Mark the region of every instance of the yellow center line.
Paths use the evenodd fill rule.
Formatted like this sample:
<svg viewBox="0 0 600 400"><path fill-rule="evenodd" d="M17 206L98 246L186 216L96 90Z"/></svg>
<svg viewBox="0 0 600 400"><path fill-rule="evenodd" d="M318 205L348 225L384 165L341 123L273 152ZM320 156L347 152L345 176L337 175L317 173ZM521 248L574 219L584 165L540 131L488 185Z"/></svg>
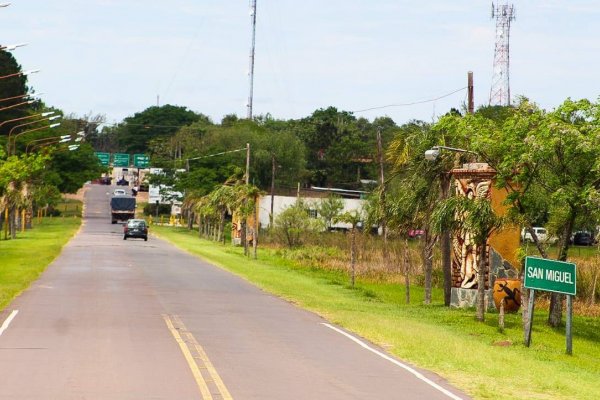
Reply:
<svg viewBox="0 0 600 400"><path fill-rule="evenodd" d="M188 340L188 342L192 344L199 355L206 368L211 376L214 383L217 387L220 393L222 398L226 400L233 400L232 397L215 368L202 347L197 341L193 335L186 329L185 335ZM183 323L178 316L174 316L175 322L176 320L179 326L184 327Z"/></svg>
<svg viewBox="0 0 600 400"><path fill-rule="evenodd" d="M208 387L206 382L203 377L190 351L174 326L171 320L168 315L162 315L168 327L179 346L190 368L198 386L200 390L203 400L212 400L213 398Z"/></svg>

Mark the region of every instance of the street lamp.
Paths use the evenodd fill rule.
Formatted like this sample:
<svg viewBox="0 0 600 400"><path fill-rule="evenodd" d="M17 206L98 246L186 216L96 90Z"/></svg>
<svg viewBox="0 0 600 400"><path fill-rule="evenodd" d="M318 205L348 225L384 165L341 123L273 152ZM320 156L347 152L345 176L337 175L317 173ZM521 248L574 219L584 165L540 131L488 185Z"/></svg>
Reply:
<svg viewBox="0 0 600 400"><path fill-rule="evenodd" d="M23 134L35 131L39 131L39 130L55 128L55 127L60 126L60 123L53 123L55 124L51 124L48 126L40 127L32 129L22 132ZM43 139L38 139L38 141L41 140ZM27 147L26 149L26 154L27 152ZM15 149L15 153L16 151L16 147Z"/></svg>
<svg viewBox="0 0 600 400"><path fill-rule="evenodd" d="M7 149L9 154L10 154L11 144L10 139L11 141L11 136L14 130L21 127L26 126L40 122L45 120L52 121L62 117L60 116L62 115L54 115L56 116L52 116L29 122L17 125L10 129L8 136L7 145ZM16 151L16 142L17 138L25 133L29 132L31 131L24 131L17 134L13 137L13 151Z"/></svg>
<svg viewBox="0 0 600 400"><path fill-rule="evenodd" d="M55 113L56 112L53 111L49 112L44 112L23 117L8 120L0 122L0 127L1 127L7 123L12 122L38 117L44 117L49 116Z"/></svg>
<svg viewBox="0 0 600 400"><path fill-rule="evenodd" d="M14 44L10 45L0 46L0 50L12 51L20 47L26 46L29 43L20 43L18 44Z"/></svg>
<svg viewBox="0 0 600 400"><path fill-rule="evenodd" d="M38 93L34 94L26 93L28 94L17 95L19 96L14 96L6 98L0 99L0 102L2 102L16 99L35 96L38 97L42 95L44 93Z"/></svg>
<svg viewBox="0 0 600 400"><path fill-rule="evenodd" d="M18 76L25 76L30 75L35 73L40 72L40 69L36 69L34 70L22 71L15 73L3 76L0 76L0 79L4 79L6 78Z"/></svg>
<svg viewBox="0 0 600 400"><path fill-rule="evenodd" d="M31 144L31 152L37 148L55 144L59 144L66 143L71 141L71 135L63 135L61 136L48 137L34 140L28 143L26 149L26 154L29 154L30 150L29 147Z"/></svg>
<svg viewBox="0 0 600 400"><path fill-rule="evenodd" d="M29 100L22 102L12 105L0 108L0 111L4 111L5 110L10 109L24 105L31 104L35 102L37 100Z"/></svg>
<svg viewBox="0 0 600 400"><path fill-rule="evenodd" d="M441 152L441 150L446 150L455 152L468 153L477 155L479 154L472 151L463 149L444 146L435 146L430 149L426 151L425 152L425 156L426 160L431 161L436 161L439 156Z"/></svg>
<svg viewBox="0 0 600 400"><path fill-rule="evenodd" d="M12 4L10 3L2 3L1 5L0 3L0 8L3 8L8 6Z"/></svg>

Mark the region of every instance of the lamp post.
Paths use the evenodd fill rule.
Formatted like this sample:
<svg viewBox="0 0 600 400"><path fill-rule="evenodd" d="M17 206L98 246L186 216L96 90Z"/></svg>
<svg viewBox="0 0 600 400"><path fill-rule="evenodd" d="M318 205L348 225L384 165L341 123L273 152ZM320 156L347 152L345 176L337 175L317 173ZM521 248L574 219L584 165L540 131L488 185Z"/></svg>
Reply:
<svg viewBox="0 0 600 400"><path fill-rule="evenodd" d="M4 79L17 76L26 76L35 73L40 72L39 68L34 70L22 71L15 73L3 76L0 76L0 79Z"/></svg>
<svg viewBox="0 0 600 400"><path fill-rule="evenodd" d="M59 136L49 137L33 140L27 143L26 150L26 154L30 154L30 144L31 146L31 153L36 148L49 145L61 143L65 143L71 141L71 135L63 135Z"/></svg>
<svg viewBox="0 0 600 400"><path fill-rule="evenodd" d="M22 132L23 133L27 133L41 130L46 129L51 129L61 125L59 124L61 123L55 123L47 126L35 128ZM16 152L16 149L15 150Z"/></svg>
<svg viewBox="0 0 600 400"><path fill-rule="evenodd" d="M436 161L439 156L441 152L441 150L446 150L455 152L468 153L476 155L478 155L479 154L472 151L463 149L444 146L434 146L429 150L425 151L425 158L429 161Z"/></svg>
<svg viewBox="0 0 600 400"><path fill-rule="evenodd" d="M26 46L29 43L17 43L19 44L15 44L0 46L0 50L12 51L20 47Z"/></svg>
<svg viewBox="0 0 600 400"><path fill-rule="evenodd" d="M0 127L1 127L6 124L12 122L16 122L22 120L34 118L39 117L44 117L49 116L55 113L56 112L53 111L49 112L44 112L30 115L23 117L8 120L0 122Z"/></svg>
<svg viewBox="0 0 600 400"><path fill-rule="evenodd" d="M0 111L2 111L18 107L20 106L34 103L37 100L30 100L22 102L13 105L0 108Z"/></svg>
<svg viewBox="0 0 600 400"><path fill-rule="evenodd" d="M0 102L23 98L32 96L32 94L26 93L28 94L17 95L19 96L14 96L6 98L0 99ZM43 94L44 93L39 93L34 95L39 96Z"/></svg>
<svg viewBox="0 0 600 400"><path fill-rule="evenodd" d="M31 125L45 120L52 121L61 117L60 115L55 115L57 116L52 116L33 121L17 125L10 129L8 136L7 145L7 150L10 155L11 149L11 136L14 130L21 127ZM13 137L13 153L16 152L16 141L18 137L26 133L31 132L26 130L17 134Z"/></svg>
<svg viewBox="0 0 600 400"><path fill-rule="evenodd" d="M442 262L442 268L444 276L444 302L446 306L451 306L452 277L451 254L451 239L449 230L444 230L440 236L440 247ZM426 150L424 155L427 161L433 162L437 160L442 150L464 153L478 154L468 150L444 146L435 146L427 151ZM440 179L440 189L444 200L448 198L451 181L450 174L446 172L441 174Z"/></svg>

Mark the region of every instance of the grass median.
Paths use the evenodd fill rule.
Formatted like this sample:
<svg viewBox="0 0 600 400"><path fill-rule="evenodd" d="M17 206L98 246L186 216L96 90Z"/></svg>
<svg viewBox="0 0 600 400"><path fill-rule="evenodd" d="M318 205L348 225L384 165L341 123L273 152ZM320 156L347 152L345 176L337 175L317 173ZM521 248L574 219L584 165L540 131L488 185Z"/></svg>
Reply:
<svg viewBox="0 0 600 400"><path fill-rule="evenodd" d="M259 249L259 260L246 259L241 249L204 240L198 239L196 234L185 229L153 226L151 232L172 242L183 249L234 273L265 290L321 315L330 321L354 332L381 346L392 354L417 366L437 372L453 384L478 399L512 399L516 398L539 399L597 399L600 391L600 319L575 316L574 322L574 356L566 356L564 328L554 330L545 325L546 311L539 311L535 317L532 346L526 349L522 344L521 315L511 314L506 316L505 331L498 331L498 314L487 313L485 323L477 323L474 310L448 309L442 305L442 293L438 290L434 291L434 304L429 306L422 305L423 291L421 287L411 287L413 304L405 305L404 290L400 285L358 279L355 288L349 287L349 278L345 274L295 262L281 258L274 249Z"/></svg>
<svg viewBox="0 0 600 400"><path fill-rule="evenodd" d="M81 218L71 216L67 217L46 217L39 220L34 218L34 227L23 232L17 232L16 239L0 240L0 310L5 308L10 302L33 282L59 254L64 245L72 238L81 225ZM78 208L81 209L81 203Z"/></svg>

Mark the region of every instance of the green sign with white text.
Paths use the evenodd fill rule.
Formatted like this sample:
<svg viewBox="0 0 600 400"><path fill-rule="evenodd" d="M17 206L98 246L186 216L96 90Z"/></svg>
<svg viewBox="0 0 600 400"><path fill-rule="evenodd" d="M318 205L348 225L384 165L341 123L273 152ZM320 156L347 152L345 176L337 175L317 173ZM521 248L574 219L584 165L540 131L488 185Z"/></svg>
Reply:
<svg viewBox="0 0 600 400"><path fill-rule="evenodd" d="M102 166L108 166L110 162L110 153L99 152L95 152L95 154L98 158Z"/></svg>
<svg viewBox="0 0 600 400"><path fill-rule="evenodd" d="M533 257L526 257L525 263L524 286L530 289L549 291L571 295L576 295L576 265L573 263L564 262Z"/></svg>
<svg viewBox="0 0 600 400"><path fill-rule="evenodd" d="M125 153L115 153L113 156L113 167L129 167L130 163L130 155Z"/></svg>
<svg viewBox="0 0 600 400"><path fill-rule="evenodd" d="M142 154L134 154L133 159L133 161L134 167L139 168L147 168L149 165L149 156Z"/></svg>

